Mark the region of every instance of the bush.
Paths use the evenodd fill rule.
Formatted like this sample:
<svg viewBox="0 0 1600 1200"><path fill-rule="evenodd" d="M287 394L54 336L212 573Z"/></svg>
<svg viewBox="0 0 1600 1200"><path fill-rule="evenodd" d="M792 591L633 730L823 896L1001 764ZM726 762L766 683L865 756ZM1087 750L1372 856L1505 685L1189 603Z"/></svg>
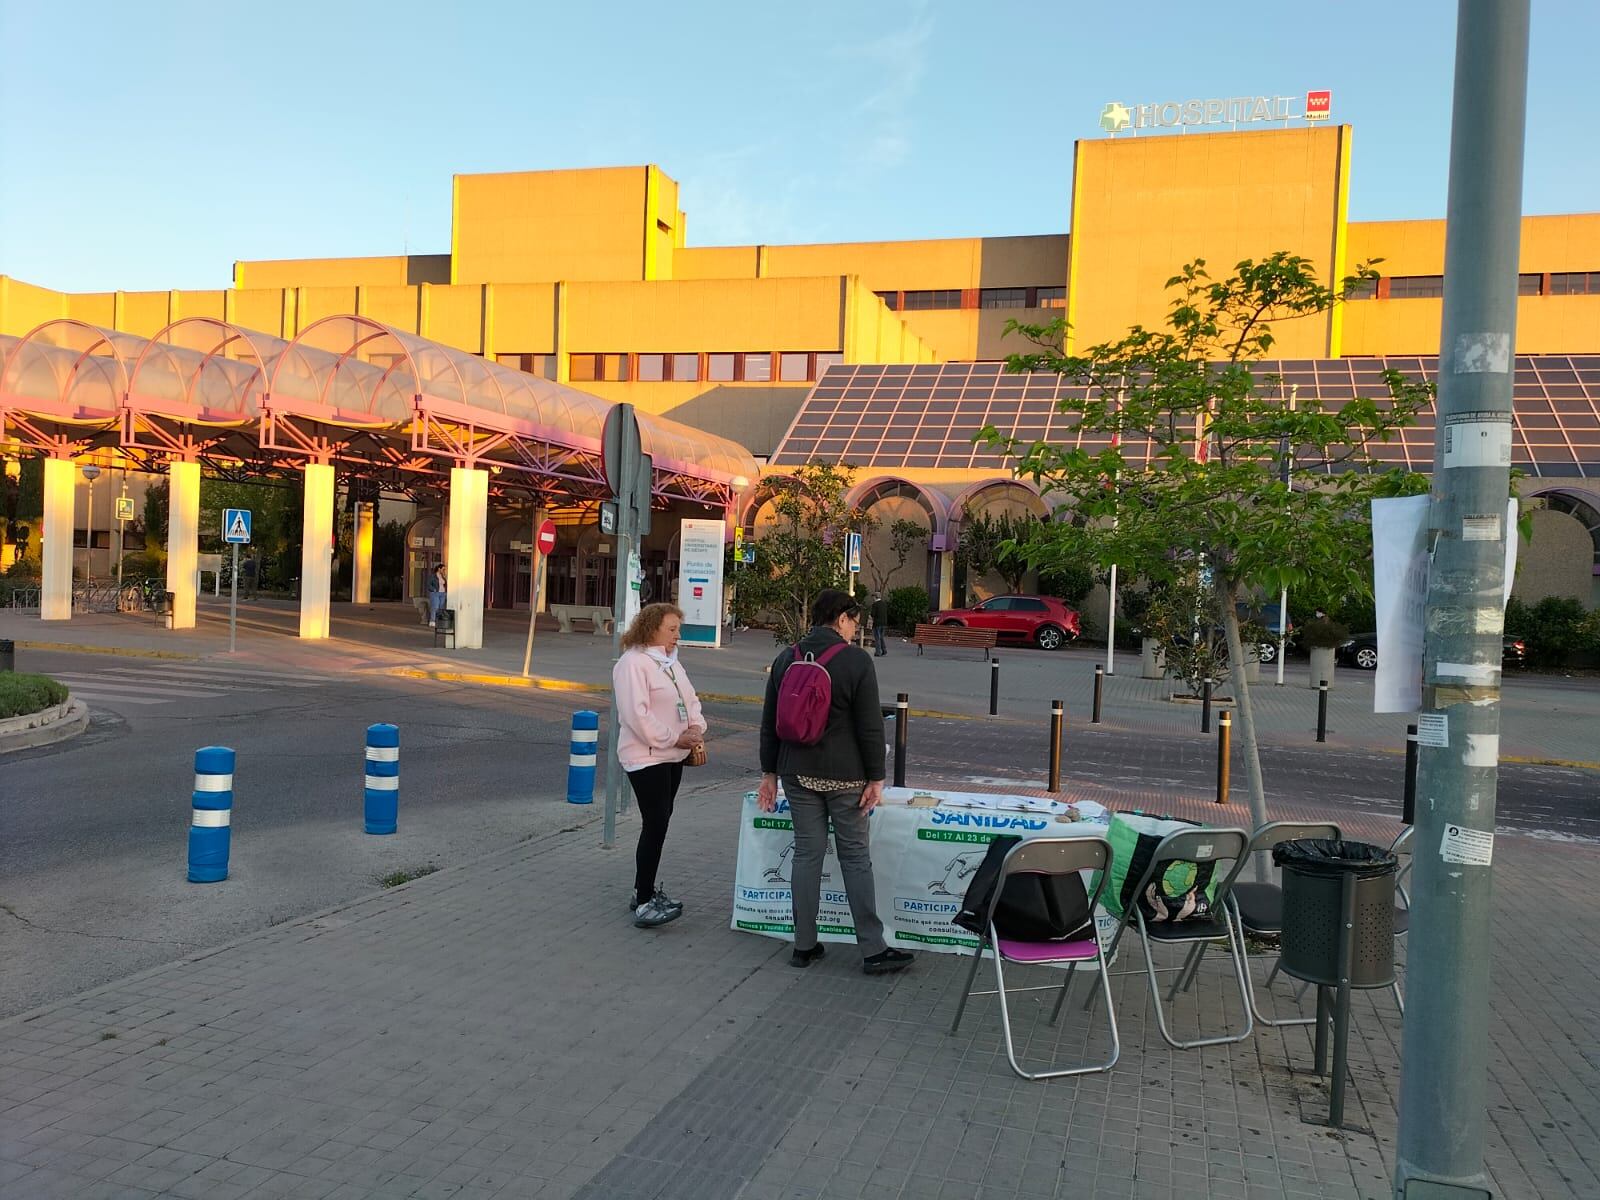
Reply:
<svg viewBox="0 0 1600 1200"><path fill-rule="evenodd" d="M1560 668L1570 666L1581 653L1588 649L1585 625L1588 614L1580 602L1569 597L1547 596L1530 607L1522 605L1517 615L1520 628L1512 628L1512 612L1508 604L1506 633L1522 635L1526 643L1529 665L1538 668Z"/></svg>
<svg viewBox="0 0 1600 1200"><path fill-rule="evenodd" d="M1038 581L1038 590L1040 594L1061 599L1070 606L1078 606L1094 585L1094 577L1090 570L1079 565L1061 565L1040 570Z"/></svg>
<svg viewBox="0 0 1600 1200"><path fill-rule="evenodd" d="M925 587L910 586L892 589L887 595L889 628L911 633L917 623L926 621L930 611L930 601Z"/></svg>
<svg viewBox="0 0 1600 1200"><path fill-rule="evenodd" d="M61 703L67 699L68 689L57 681L41 675L8 672L0 674L0 719L32 714Z"/></svg>
<svg viewBox="0 0 1600 1200"><path fill-rule="evenodd" d="M1306 647L1327 649L1336 648L1349 638L1351 631L1344 625L1326 618L1314 618L1303 625L1298 632L1299 639Z"/></svg>

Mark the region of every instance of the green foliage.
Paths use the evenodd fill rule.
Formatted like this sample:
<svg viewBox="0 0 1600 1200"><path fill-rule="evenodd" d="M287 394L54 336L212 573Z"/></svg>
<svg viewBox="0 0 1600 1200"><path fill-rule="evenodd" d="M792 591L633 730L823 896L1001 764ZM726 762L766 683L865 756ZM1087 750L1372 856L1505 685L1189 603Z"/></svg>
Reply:
<svg viewBox="0 0 1600 1200"><path fill-rule="evenodd" d="M1581 603L1569 597L1547 596L1530 606L1515 596L1507 605L1504 627L1506 634L1520 636L1525 641L1528 665L1535 668L1558 669L1572 666L1585 654L1600 651L1600 617L1586 612Z"/></svg>
<svg viewBox="0 0 1600 1200"><path fill-rule="evenodd" d="M956 552L957 562L967 570L969 580L989 574L1000 574L1010 592L1018 592L1030 567L1027 551L1041 525L1036 518L1008 512L993 515L966 510L961 521Z"/></svg>
<svg viewBox="0 0 1600 1200"><path fill-rule="evenodd" d="M1152 592L1143 620L1144 635L1160 640L1168 672L1183 681L1193 695L1199 695L1208 681L1215 688L1228 675L1228 654L1216 589L1201 584L1197 577L1191 576L1164 584Z"/></svg>
<svg viewBox="0 0 1600 1200"><path fill-rule="evenodd" d="M1345 625L1326 617L1312 619L1300 626L1297 632L1297 639L1310 649L1335 649L1350 637L1350 629Z"/></svg>
<svg viewBox="0 0 1600 1200"><path fill-rule="evenodd" d="M169 481L163 478L150 484L145 493L143 509L143 524L147 547L153 544L165 544L167 537L167 529L169 505Z"/></svg>
<svg viewBox="0 0 1600 1200"><path fill-rule="evenodd" d="M1090 591L1095 581L1093 572L1082 564L1060 562L1040 570L1038 591L1043 595L1057 597L1070 605L1077 606Z"/></svg>
<svg viewBox="0 0 1600 1200"><path fill-rule="evenodd" d="M67 699L68 690L64 685L43 675L6 672L0 674L0 719L32 714L61 703Z"/></svg>
<svg viewBox="0 0 1600 1200"><path fill-rule="evenodd" d="M925 588L918 586L908 586L894 589L887 593L886 599L888 604L889 626L893 629L905 632L912 632L916 624L926 621L931 608L929 596Z"/></svg>
<svg viewBox="0 0 1600 1200"><path fill-rule="evenodd" d="M794 643L809 627L809 610L813 597L825 587L848 587L843 555L844 535L851 530L862 533L865 542L877 523L845 499L854 481L854 467L813 461L795 469L790 475L767 477L761 485L772 519L753 540L757 561L739 573L735 603L738 619L747 624L770 623L779 642Z"/></svg>
<svg viewBox="0 0 1600 1200"><path fill-rule="evenodd" d="M889 527L889 542L886 555L880 557L873 552L873 539L863 538L864 566L871 580L873 589L879 591L884 590L893 576L903 568L912 551L928 539L930 530L920 522L909 518L896 518Z"/></svg>
<svg viewBox="0 0 1600 1200"><path fill-rule="evenodd" d="M405 556L405 524L398 521L389 521L376 524L374 531L372 561L372 596L374 600L396 600L401 598Z"/></svg>

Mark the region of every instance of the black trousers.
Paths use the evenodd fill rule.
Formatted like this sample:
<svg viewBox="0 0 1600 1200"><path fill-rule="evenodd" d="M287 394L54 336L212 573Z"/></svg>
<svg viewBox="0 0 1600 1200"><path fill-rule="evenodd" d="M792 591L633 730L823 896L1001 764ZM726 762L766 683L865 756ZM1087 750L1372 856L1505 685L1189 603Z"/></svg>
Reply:
<svg viewBox="0 0 1600 1200"><path fill-rule="evenodd" d="M641 830L636 853L635 895L637 904L644 904L655 892L657 871L684 768L681 762L657 764L626 773L637 802L641 819Z"/></svg>

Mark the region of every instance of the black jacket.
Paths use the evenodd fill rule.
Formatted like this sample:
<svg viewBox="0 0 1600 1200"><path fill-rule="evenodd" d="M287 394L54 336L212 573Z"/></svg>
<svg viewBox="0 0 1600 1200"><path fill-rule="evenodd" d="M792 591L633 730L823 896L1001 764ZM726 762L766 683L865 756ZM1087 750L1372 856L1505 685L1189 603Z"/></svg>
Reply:
<svg viewBox="0 0 1600 1200"><path fill-rule="evenodd" d="M832 703L823 736L816 745L804 746L781 741L776 732L776 705L782 674L793 660L794 652L785 648L774 661L767 682L760 734L760 761L763 774L804 775L826 779L880 781L885 779L884 726L875 667L868 652L850 645L825 665L832 682ZM817 656L843 639L830 627L814 627L800 640L798 651L802 659L808 652Z"/></svg>

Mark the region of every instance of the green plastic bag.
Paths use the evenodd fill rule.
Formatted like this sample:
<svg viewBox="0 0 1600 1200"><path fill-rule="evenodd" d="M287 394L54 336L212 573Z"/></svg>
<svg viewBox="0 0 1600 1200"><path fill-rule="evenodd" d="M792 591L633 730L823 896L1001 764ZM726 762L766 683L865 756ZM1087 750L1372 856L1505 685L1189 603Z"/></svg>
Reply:
<svg viewBox="0 0 1600 1200"><path fill-rule="evenodd" d="M1210 919L1218 880L1211 863L1171 862L1141 897L1132 894L1147 869L1158 845L1169 834L1200 827L1195 823L1168 817L1156 817L1137 812L1112 814L1107 836L1113 850L1109 882L1101 900L1105 908L1121 917L1136 899L1147 923Z"/></svg>

